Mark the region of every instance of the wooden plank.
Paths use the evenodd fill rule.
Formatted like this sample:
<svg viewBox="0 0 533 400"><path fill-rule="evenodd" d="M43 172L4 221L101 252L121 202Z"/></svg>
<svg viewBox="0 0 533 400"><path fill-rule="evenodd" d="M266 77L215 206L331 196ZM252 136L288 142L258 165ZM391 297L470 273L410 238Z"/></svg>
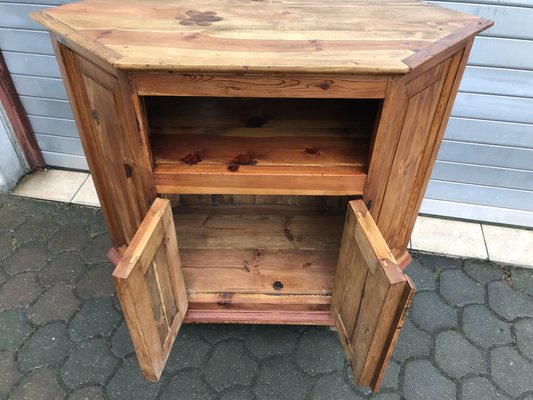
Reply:
<svg viewBox="0 0 533 400"><path fill-rule="evenodd" d="M79 138L74 120L69 119L49 117L38 116L28 115L31 125L36 134L50 135L74 138Z"/></svg>
<svg viewBox="0 0 533 400"><path fill-rule="evenodd" d="M61 79L43 77L12 74L13 81L19 95L38 97L42 97L54 99L66 100L67 97L65 89Z"/></svg>
<svg viewBox="0 0 533 400"><path fill-rule="evenodd" d="M73 114L71 108L71 106L68 101L43 98L37 98L25 96L20 96L20 99L28 115L35 116L40 116L56 118L73 119Z"/></svg>
<svg viewBox="0 0 533 400"><path fill-rule="evenodd" d="M349 203L337 268L331 308L333 319L338 330L341 341L351 365L356 384L362 386L370 386L374 392L379 389L386 365L388 361L414 294L414 287L398 267L395 259L362 201L358 200Z"/></svg>
<svg viewBox="0 0 533 400"><path fill-rule="evenodd" d="M172 245L172 251L177 250L177 245L169 200L156 199L115 269L113 275L116 289L142 372L146 379L153 381L159 380L177 333L183 321L187 308L186 292L181 275L181 266L177 257L168 255L167 247Z"/></svg>
<svg viewBox="0 0 533 400"><path fill-rule="evenodd" d="M497 68L483 67L467 66L463 79L460 86L460 91L473 93L499 95L508 96L525 97L529 98L533 97L533 71L527 71Z"/></svg>
<svg viewBox="0 0 533 400"><path fill-rule="evenodd" d="M50 42L49 35L46 31L23 30L8 28L0 28L0 48L4 51L10 51L39 54L48 55L53 55L53 50Z"/></svg>
<svg viewBox="0 0 533 400"><path fill-rule="evenodd" d="M9 70L13 74L32 75L53 78L61 78L58 66L55 57L48 55L3 51L4 57Z"/></svg>
<svg viewBox="0 0 533 400"><path fill-rule="evenodd" d="M229 171L227 166L199 166L159 165L154 170L157 192L168 194L249 194L282 195L362 195L366 178L365 169L358 167L330 167L318 169L313 167L286 167L252 166L247 165L239 166L238 171Z"/></svg>
<svg viewBox="0 0 533 400"><path fill-rule="evenodd" d="M77 138L72 138L57 136L37 134L35 136L39 146L42 151L49 151L58 153L62 153L74 155L84 156L83 148L79 139Z"/></svg>
<svg viewBox="0 0 533 400"><path fill-rule="evenodd" d="M31 19L28 14L34 12L38 12L50 7L45 5L27 4L20 4L22 3L14 4L1 2L0 5L0 26L7 28L32 29L42 30L42 26Z"/></svg>
<svg viewBox="0 0 533 400"><path fill-rule="evenodd" d="M63 168L74 169L85 171L89 170L88 164L86 159L87 158L83 156L52 152L43 150L42 152L45 162L46 166L51 166Z"/></svg>
<svg viewBox="0 0 533 400"><path fill-rule="evenodd" d="M469 65L484 66L529 70L533 62L533 41L529 40L510 39L506 38L482 37L477 37L469 61Z"/></svg>
<svg viewBox="0 0 533 400"><path fill-rule="evenodd" d="M467 3L473 3L476 5L483 4L494 5L511 6L531 8L533 6L530 1L531 0L462 0L462 2Z"/></svg>
<svg viewBox="0 0 533 400"><path fill-rule="evenodd" d="M20 99L17 93L6 64L3 57L2 53L0 53L0 100L15 134L18 142L25 156L31 170L44 166L44 160L37 143L29 121Z"/></svg>
<svg viewBox="0 0 533 400"><path fill-rule="evenodd" d="M527 98L467 93L459 93L456 100L453 110L453 115L459 117L483 119L492 120L533 124L533 115L530 111L533 107L533 98Z"/></svg>

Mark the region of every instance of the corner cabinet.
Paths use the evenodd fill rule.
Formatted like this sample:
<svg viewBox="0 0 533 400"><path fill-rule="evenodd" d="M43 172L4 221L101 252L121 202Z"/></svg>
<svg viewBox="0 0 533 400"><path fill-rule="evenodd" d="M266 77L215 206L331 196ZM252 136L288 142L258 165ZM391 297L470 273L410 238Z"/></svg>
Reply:
<svg viewBox="0 0 533 400"><path fill-rule="evenodd" d="M377 390L414 294L414 286L402 271L410 262L407 246L475 34L491 26L490 21L414 1L263 1L175 0L162 2L135 0L128 2L87 0L43 11L32 16L49 29L95 185L114 246L107 255L115 263L114 282L143 373L148 380L158 380L182 323L237 323L324 325L336 326L357 384Z"/></svg>

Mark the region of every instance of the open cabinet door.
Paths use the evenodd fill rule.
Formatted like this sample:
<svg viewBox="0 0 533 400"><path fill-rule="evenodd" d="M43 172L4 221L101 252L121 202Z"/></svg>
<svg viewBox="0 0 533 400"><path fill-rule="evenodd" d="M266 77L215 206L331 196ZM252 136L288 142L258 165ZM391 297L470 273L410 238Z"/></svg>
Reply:
<svg viewBox="0 0 533 400"><path fill-rule="evenodd" d="M415 289L409 278L403 274L365 205L360 199L349 203L337 268L331 308L332 316L339 333L341 341L351 365L356 384L360 386L369 386L374 392L379 389L385 369L414 294Z"/></svg>
<svg viewBox="0 0 533 400"><path fill-rule="evenodd" d="M143 375L150 381L157 381L163 370L176 336L187 310L187 297L178 250L176 234L169 200L158 198L154 202L115 269L113 275L115 286Z"/></svg>

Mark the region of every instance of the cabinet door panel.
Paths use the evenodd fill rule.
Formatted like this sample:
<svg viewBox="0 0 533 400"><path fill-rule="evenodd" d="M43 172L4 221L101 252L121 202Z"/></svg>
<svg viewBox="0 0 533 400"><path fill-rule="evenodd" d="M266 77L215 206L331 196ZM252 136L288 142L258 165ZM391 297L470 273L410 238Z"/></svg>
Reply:
<svg viewBox="0 0 533 400"><path fill-rule="evenodd" d="M153 204L115 269L113 273L113 277L118 296L143 374L148 380L157 381L163 370L176 336L187 310L187 298L177 246L176 234L169 200L157 198Z"/></svg>
<svg viewBox="0 0 533 400"><path fill-rule="evenodd" d="M341 341L351 365L356 384L360 386L369 386L375 391L379 389L385 368L413 297L415 289L407 276L403 274L370 214L361 199L349 203L337 269L331 309L333 319L338 329Z"/></svg>

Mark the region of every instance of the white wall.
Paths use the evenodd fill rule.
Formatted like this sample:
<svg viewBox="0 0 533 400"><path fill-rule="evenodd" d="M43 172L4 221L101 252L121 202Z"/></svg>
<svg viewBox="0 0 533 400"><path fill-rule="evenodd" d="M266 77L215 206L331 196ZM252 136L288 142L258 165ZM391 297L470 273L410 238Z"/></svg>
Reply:
<svg viewBox="0 0 533 400"><path fill-rule="evenodd" d="M2 105L0 103L0 192L8 192L26 172L25 160L17 153L16 149L19 150L13 140L13 132Z"/></svg>

